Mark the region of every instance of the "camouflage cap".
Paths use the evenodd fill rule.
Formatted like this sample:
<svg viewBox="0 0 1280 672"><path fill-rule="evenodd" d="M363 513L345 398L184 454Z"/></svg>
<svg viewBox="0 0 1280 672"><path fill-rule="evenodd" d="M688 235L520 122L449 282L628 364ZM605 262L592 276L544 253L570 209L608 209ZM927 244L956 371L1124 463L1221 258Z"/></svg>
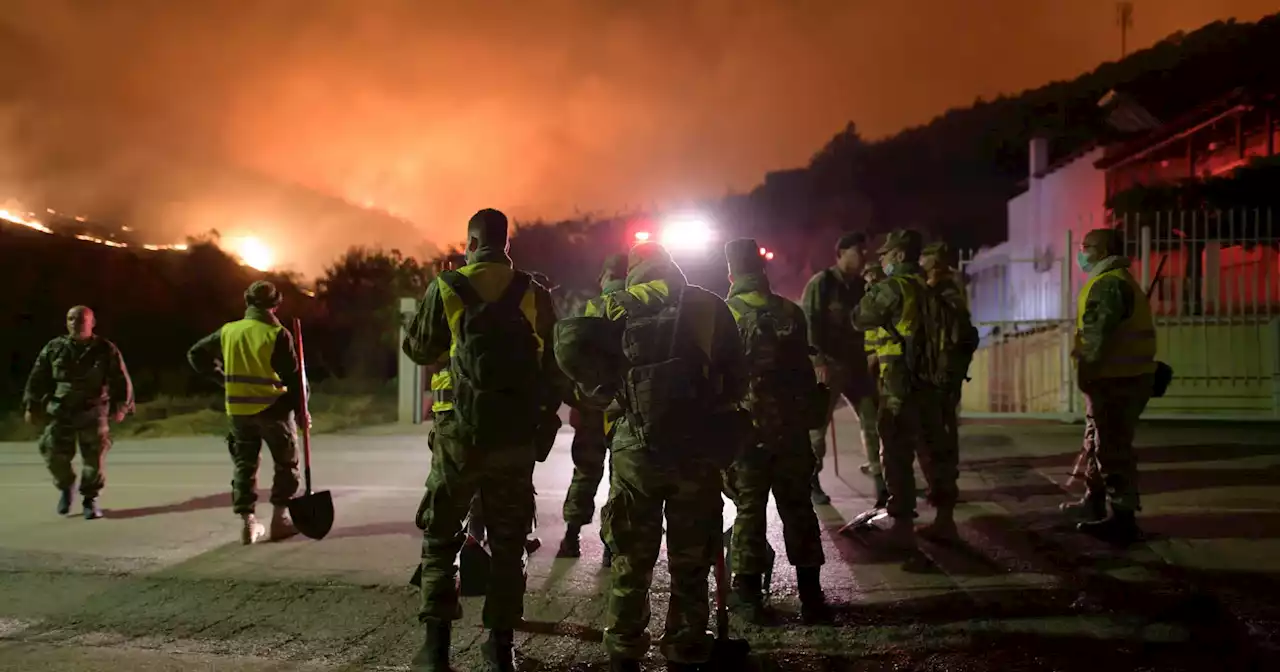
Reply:
<svg viewBox="0 0 1280 672"><path fill-rule="evenodd" d="M622 280L626 278L628 267L628 255L624 254L615 254L607 257L604 263L601 274L608 279Z"/></svg>
<svg viewBox="0 0 1280 672"><path fill-rule="evenodd" d="M882 254L895 250L903 250L908 258L913 259L919 256L923 243L921 235L916 231L908 229L899 229L889 233L886 237L884 243L879 249L877 253Z"/></svg>
<svg viewBox="0 0 1280 672"><path fill-rule="evenodd" d="M922 251L922 256L939 256L945 258L950 255L950 249L947 243L943 241L936 241L925 246Z"/></svg>
<svg viewBox="0 0 1280 672"><path fill-rule="evenodd" d="M760 247L755 239L747 238L740 238L729 241L725 246L725 252L728 263L729 273L737 275L755 273L762 273L765 268L764 258L760 255Z"/></svg>
<svg viewBox="0 0 1280 672"><path fill-rule="evenodd" d="M673 263L670 253L660 244L647 242L638 244L632 248L628 256L628 273L643 263L652 262L656 264Z"/></svg>
<svg viewBox="0 0 1280 672"><path fill-rule="evenodd" d="M279 306L282 300L282 297L279 291L272 282L264 280L260 280L252 283L244 294L244 298L247 305L263 308L273 308Z"/></svg>

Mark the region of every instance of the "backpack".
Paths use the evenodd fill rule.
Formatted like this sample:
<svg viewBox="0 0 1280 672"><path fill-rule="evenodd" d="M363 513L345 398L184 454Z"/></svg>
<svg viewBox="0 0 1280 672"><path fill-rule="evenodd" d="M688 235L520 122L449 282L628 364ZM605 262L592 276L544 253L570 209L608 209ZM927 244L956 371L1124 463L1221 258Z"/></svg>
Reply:
<svg viewBox="0 0 1280 672"><path fill-rule="evenodd" d="M711 415L713 395L707 374L708 359L681 323L684 290L675 300L658 305L649 305L624 290L613 295L627 313L622 335L622 349L627 367L623 377L624 406L629 423L649 450L662 460L689 457L690 446L701 448L705 442L702 437Z"/></svg>
<svg viewBox="0 0 1280 672"><path fill-rule="evenodd" d="M941 287L932 286L917 279L911 282L915 285L917 314L914 329L907 345L907 365L915 384L943 390L958 391L967 377L968 369L979 342L979 336L964 306L948 299Z"/></svg>
<svg viewBox="0 0 1280 672"><path fill-rule="evenodd" d="M516 270L505 292L494 302L483 302L467 277L456 271L446 271L439 278L462 299L464 310L457 327L458 342L450 362L457 417L463 429L476 443L484 445L506 445L531 442L538 427L539 414L541 365L538 353L538 342L532 326L521 309L521 303L530 286L531 277Z"/></svg>
<svg viewBox="0 0 1280 672"><path fill-rule="evenodd" d="M727 301L739 315L738 326L749 368L749 386L747 400L757 432L766 437L776 437L784 434L785 430L798 425L806 430L818 427L824 422L827 403L826 394L819 391L817 378L812 365L805 324L787 313L785 300L775 295L769 295L764 306L752 306L739 296Z"/></svg>

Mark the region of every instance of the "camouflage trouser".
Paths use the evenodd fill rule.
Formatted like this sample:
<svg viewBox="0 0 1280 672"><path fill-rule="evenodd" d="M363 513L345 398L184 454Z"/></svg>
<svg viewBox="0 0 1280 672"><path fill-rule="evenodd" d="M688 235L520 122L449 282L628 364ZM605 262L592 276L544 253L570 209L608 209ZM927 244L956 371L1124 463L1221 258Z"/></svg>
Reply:
<svg viewBox="0 0 1280 672"><path fill-rule="evenodd" d="M571 448L574 470L563 507L563 516L566 524L584 526L591 523L595 510L595 497L604 474L607 451L607 442L604 431L604 418L602 412L582 411L580 415L580 421L575 430Z"/></svg>
<svg viewBox="0 0 1280 672"><path fill-rule="evenodd" d="M957 443L948 440L946 426L947 408L953 413L952 395L932 390L915 390L903 397L885 395L881 400L879 428L883 445L884 474L889 496L887 506L888 513L895 518L914 519L916 512L916 487L912 463L918 457L935 506L942 508L953 507L957 499L958 459Z"/></svg>
<svg viewBox="0 0 1280 672"><path fill-rule="evenodd" d="M878 428L878 400L875 388L866 373L856 373L852 367L832 367L828 368L828 385L831 391L831 395L828 407L828 420L821 429L811 430L809 435L813 453L816 459L814 477L821 472L827 451L826 442L830 418L841 396L849 402L858 418L864 451L870 468L870 474L878 489L883 481L880 452L881 438ZM862 372L866 370L865 362L857 371Z"/></svg>
<svg viewBox="0 0 1280 672"><path fill-rule="evenodd" d="M1150 398L1153 384L1151 375L1134 377L1101 379L1080 384L1086 400L1086 425L1083 449L1086 455L1086 485L1091 496L1098 497L1105 491L1114 511L1140 511L1137 464L1133 448L1133 442L1137 423Z"/></svg>
<svg viewBox="0 0 1280 672"><path fill-rule="evenodd" d="M810 499L810 477L814 459L804 430L800 429L790 438L763 445L744 451L731 470L733 485L732 499L737 509L732 538L732 565L736 574L763 574L770 569L771 558L767 536L767 503L772 490L781 521L788 560L794 567L820 567L825 561L818 520Z"/></svg>
<svg viewBox="0 0 1280 672"><path fill-rule="evenodd" d="M485 515L484 525L491 555L490 579L482 617L484 627L508 631L519 625L523 616L525 540L530 530L534 498L532 478L535 457L532 437L527 445L507 446L477 446L464 437L453 413L438 413L435 417L432 435L432 466L416 518L424 537L421 566L421 605L419 621L451 621L460 613L455 583L456 559L466 538L462 523L477 492Z"/></svg>
<svg viewBox="0 0 1280 672"><path fill-rule="evenodd" d="M648 449L639 443L624 419L616 427L611 447L609 500L601 512L605 538L613 554L604 643L610 654L632 659L643 659L651 642L646 629L651 617L649 591L662 540L665 504L668 566L671 584L669 605L661 650L669 661L698 664L708 660L713 642L707 631L709 617L708 576L721 548L722 481L720 472L711 464L693 461L676 465L657 464Z"/></svg>
<svg viewBox="0 0 1280 672"><path fill-rule="evenodd" d="M299 486L299 456L296 428L292 412L273 407L254 415L246 416L231 416L231 431L228 437L229 451L233 461L232 498L233 511L238 514L255 513L257 498L257 475L260 464L262 443L266 443L274 464L274 471L270 500L274 506L285 506L297 493Z"/></svg>
<svg viewBox="0 0 1280 672"><path fill-rule="evenodd" d="M79 492L86 500L95 498L105 485L105 458L112 444L106 410L102 409L68 418L53 417L45 427L38 445L40 452L57 488L61 490L72 488L76 480L72 465L78 443L82 462L81 478Z"/></svg>

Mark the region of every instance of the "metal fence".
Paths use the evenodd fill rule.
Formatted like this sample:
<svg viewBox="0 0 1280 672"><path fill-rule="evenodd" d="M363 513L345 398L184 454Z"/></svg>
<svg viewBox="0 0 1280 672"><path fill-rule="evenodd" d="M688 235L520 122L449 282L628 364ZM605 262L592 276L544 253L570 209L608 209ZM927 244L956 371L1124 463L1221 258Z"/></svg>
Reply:
<svg viewBox="0 0 1280 672"><path fill-rule="evenodd" d="M1136 214L1111 218L1106 226L1123 231L1133 274L1148 291L1157 324L1159 358L1175 368L1175 380L1164 398L1151 401L1146 417L1249 419L1280 419L1280 229L1269 210L1195 211ZM1074 263L1082 228L1061 233L1061 240L1039 252L1007 245L962 257L974 317L983 339L962 398L962 414L971 417L1036 417L1069 420L1081 418L1083 410L1071 359L1077 296L1087 278Z"/></svg>

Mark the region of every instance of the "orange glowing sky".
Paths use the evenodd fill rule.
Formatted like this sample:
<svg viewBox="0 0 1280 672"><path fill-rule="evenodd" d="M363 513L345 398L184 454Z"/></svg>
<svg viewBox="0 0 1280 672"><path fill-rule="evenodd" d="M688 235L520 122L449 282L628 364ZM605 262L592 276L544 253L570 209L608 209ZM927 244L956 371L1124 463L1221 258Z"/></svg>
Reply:
<svg viewBox="0 0 1280 672"><path fill-rule="evenodd" d="M801 165L850 119L873 138L925 122L948 108L1078 75L1120 52L1113 0L645 0L641 3L588 0L433 2L422 0L209 0L201 3L166 0L5 0L0 20L0 201L14 188L76 201L76 208L125 210L176 236L219 226L243 234L262 227L275 231L274 249L309 235L317 254L335 255L351 243L412 246L419 241L452 242L469 213L485 205L502 208L517 218L554 217L723 194L727 189L749 190L768 170ZM310 229L305 222L281 222L210 205L211 180L191 167L222 162L263 176L391 210L413 223L375 230ZM1280 9L1279 0L1137 0L1131 49L1220 18L1255 19ZM158 204L137 205L160 182L170 186Z"/></svg>

